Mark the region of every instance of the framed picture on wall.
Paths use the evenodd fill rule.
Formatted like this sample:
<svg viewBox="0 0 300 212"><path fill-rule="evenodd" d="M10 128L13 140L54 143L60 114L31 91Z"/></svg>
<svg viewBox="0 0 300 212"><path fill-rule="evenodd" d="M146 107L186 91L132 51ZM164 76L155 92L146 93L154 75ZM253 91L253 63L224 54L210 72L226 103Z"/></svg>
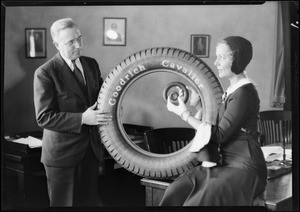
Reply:
<svg viewBox="0 0 300 212"><path fill-rule="evenodd" d="M26 49L25 47L26 54L26 58L45 58L46 56L46 28L26 28L25 31L25 39Z"/></svg>
<svg viewBox="0 0 300 212"><path fill-rule="evenodd" d="M193 34L191 35L191 39L190 43L192 45L190 46L192 54L198 57L209 57L209 41L210 43L209 37L210 39L209 35L199 34Z"/></svg>
<svg viewBox="0 0 300 212"><path fill-rule="evenodd" d="M104 31L103 39L103 45L106 46L125 46L126 44L126 18L103 18L103 33Z"/></svg>

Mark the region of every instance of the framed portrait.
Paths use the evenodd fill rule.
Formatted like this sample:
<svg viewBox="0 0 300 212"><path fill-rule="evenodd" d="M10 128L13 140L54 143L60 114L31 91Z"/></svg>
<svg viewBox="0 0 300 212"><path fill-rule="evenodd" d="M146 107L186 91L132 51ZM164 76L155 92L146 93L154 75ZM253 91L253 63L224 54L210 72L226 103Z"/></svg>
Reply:
<svg viewBox="0 0 300 212"><path fill-rule="evenodd" d="M103 33L104 31L103 40L103 45L106 46L125 46L126 44L126 18L103 18Z"/></svg>
<svg viewBox="0 0 300 212"><path fill-rule="evenodd" d="M26 28L25 31L25 35L26 49L25 47L26 54L26 58L45 58L46 56L46 28Z"/></svg>
<svg viewBox="0 0 300 212"><path fill-rule="evenodd" d="M192 34L191 37L191 53L196 56L199 57L209 57L209 41L210 43L209 37L210 39L209 35L197 34Z"/></svg>

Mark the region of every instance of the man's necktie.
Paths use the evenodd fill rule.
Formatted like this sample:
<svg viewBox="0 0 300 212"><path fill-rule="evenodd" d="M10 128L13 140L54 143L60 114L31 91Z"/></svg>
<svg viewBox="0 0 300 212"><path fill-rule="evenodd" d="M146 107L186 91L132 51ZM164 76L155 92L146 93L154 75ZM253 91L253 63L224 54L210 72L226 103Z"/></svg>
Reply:
<svg viewBox="0 0 300 212"><path fill-rule="evenodd" d="M222 96L222 103L224 103L227 97L227 92L225 92Z"/></svg>
<svg viewBox="0 0 300 212"><path fill-rule="evenodd" d="M85 86L85 84L84 79L82 73L78 67L76 65L75 60L72 60L72 62L74 69L74 74L78 81L81 85L81 86Z"/></svg>

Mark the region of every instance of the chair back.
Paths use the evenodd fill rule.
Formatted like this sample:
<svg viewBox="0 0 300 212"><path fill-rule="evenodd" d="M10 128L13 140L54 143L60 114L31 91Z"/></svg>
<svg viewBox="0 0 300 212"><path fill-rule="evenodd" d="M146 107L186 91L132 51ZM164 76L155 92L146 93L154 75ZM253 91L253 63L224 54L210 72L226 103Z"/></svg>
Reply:
<svg viewBox="0 0 300 212"><path fill-rule="evenodd" d="M143 149L147 151L149 151L148 146L145 142L144 139L144 132L148 130L153 129L153 127L151 126L140 125L125 123L123 123L123 126L126 133L133 142L134 144Z"/></svg>
<svg viewBox="0 0 300 212"><path fill-rule="evenodd" d="M263 134L264 138L264 143L261 145L267 145L280 142L284 144L288 144L292 142L292 112L290 111L263 111L261 112L260 113L260 119L258 122L258 127L259 131Z"/></svg>
<svg viewBox="0 0 300 212"><path fill-rule="evenodd" d="M144 136L143 135L145 131L153 129L153 127L151 126L138 125L134 124L124 123L123 126L126 133L130 135L140 136Z"/></svg>
<svg viewBox="0 0 300 212"><path fill-rule="evenodd" d="M181 149L185 146L194 138L195 134L195 130L191 128L158 128L160 129L155 129L149 130L144 133L144 138L149 148L149 151L153 153L164 154L172 153Z"/></svg>

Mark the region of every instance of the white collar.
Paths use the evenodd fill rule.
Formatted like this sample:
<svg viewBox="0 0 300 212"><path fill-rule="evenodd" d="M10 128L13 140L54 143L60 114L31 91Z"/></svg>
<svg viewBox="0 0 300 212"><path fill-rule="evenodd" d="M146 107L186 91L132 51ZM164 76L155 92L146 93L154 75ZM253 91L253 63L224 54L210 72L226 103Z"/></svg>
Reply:
<svg viewBox="0 0 300 212"><path fill-rule="evenodd" d="M73 66L72 61L66 58L61 54L62 57L67 64L70 68L73 72ZM79 59L78 57L75 61L76 64L79 68L81 71L81 64Z"/></svg>
<svg viewBox="0 0 300 212"><path fill-rule="evenodd" d="M254 86L258 86L257 85L254 81L247 77L245 78L244 78L238 81L238 82L231 86L227 88L226 92L223 94L222 99L224 99L224 100L237 89L241 87L246 84L250 84L250 83L254 85Z"/></svg>

